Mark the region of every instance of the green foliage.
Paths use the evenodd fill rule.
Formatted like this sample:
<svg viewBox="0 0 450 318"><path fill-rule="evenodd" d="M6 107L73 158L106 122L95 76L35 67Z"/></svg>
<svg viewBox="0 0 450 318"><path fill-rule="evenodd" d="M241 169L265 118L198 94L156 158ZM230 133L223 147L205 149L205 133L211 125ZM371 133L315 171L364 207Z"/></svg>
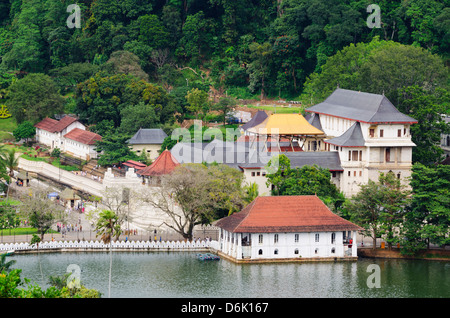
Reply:
<svg viewBox="0 0 450 318"><path fill-rule="evenodd" d="M13 134L16 139L16 141L23 139L27 140L34 137L36 133L36 129L32 123L28 121L25 121L18 125L18 126L13 132Z"/></svg>
<svg viewBox="0 0 450 318"><path fill-rule="evenodd" d="M315 166L304 166L300 168L291 168L289 158L284 155L278 155L278 167L274 166L273 158L269 163L267 169L269 173L267 175L267 184L274 186L272 190L272 195L316 195L323 200L326 204L330 206L333 211L337 212L344 200L344 196L339 192L335 184L331 182L331 173L326 169Z"/></svg>
<svg viewBox="0 0 450 318"><path fill-rule="evenodd" d="M27 75L23 78L16 81L9 87L8 98L8 108L11 113L19 124L25 121L29 121L32 123L37 123L47 116L51 117L55 114L60 114L63 110L63 99L59 94L53 81L48 75L37 73Z"/></svg>
<svg viewBox="0 0 450 318"><path fill-rule="evenodd" d="M403 227L404 238L401 243L403 253L408 254L413 254L419 250L427 247L430 243L442 246L450 244L450 239L448 235L448 231L450 224L450 166L446 165L437 165L428 167L418 163L413 166L412 172L411 185L413 194L411 204L405 216L405 221Z"/></svg>
<svg viewBox="0 0 450 318"><path fill-rule="evenodd" d="M376 239L382 237L388 244L390 249L394 243L401 241L398 235L398 227L401 226L406 209L409 204L409 191L402 185L400 180L392 173L380 173L378 182L369 180L368 184L361 185L359 193L349 200L345 202L345 210L349 213L351 220L365 229L364 235L373 238L373 249L376 245Z"/></svg>
<svg viewBox="0 0 450 318"><path fill-rule="evenodd" d="M137 160L138 156L133 152L132 152L128 146L127 141L131 136L118 133L113 133L103 137L101 141L97 141L96 150L99 152L103 151L103 153L99 155L98 163L102 166L111 166L115 164L119 164L128 160Z"/></svg>

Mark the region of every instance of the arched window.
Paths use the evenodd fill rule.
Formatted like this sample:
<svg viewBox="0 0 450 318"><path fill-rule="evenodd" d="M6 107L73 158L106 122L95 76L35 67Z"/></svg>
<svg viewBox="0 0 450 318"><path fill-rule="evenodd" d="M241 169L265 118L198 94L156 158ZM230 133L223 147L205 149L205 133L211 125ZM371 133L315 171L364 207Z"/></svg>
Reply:
<svg viewBox="0 0 450 318"><path fill-rule="evenodd" d="M299 250L297 247L294 251L294 254L297 255L299 254Z"/></svg>
<svg viewBox="0 0 450 318"><path fill-rule="evenodd" d="M317 247L315 250L315 254L318 254L319 249Z"/></svg>
<svg viewBox="0 0 450 318"><path fill-rule="evenodd" d="M274 252L275 255L278 255L278 249L275 249Z"/></svg>
<svg viewBox="0 0 450 318"><path fill-rule="evenodd" d="M263 255L263 251L264 250L260 249L259 248L258 255Z"/></svg>
<svg viewBox="0 0 450 318"><path fill-rule="evenodd" d="M335 253L335 249L334 246L331 250L331 253L334 254Z"/></svg>

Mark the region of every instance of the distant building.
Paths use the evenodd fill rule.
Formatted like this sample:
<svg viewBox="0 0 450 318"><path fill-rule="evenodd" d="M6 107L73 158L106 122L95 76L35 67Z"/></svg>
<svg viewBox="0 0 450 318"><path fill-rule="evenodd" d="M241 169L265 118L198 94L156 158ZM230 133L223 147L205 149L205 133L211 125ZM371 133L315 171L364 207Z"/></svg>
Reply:
<svg viewBox="0 0 450 318"><path fill-rule="evenodd" d="M85 130L85 126L81 123L75 118L70 116L63 116L59 121L51 118L46 117L40 122L35 125L36 131L36 142L45 145L51 149L58 148L62 150L64 147L64 140L63 136L72 130L76 128Z"/></svg>
<svg viewBox="0 0 450 318"><path fill-rule="evenodd" d="M320 126L326 136L322 146L324 151L338 151L343 171L339 188L348 196L355 194L359 191L360 184L367 184L369 180L378 181L379 172L393 172L399 179L406 180L411 175L412 159L412 149L415 145L411 140L410 127L418 121L398 111L390 101L383 95L347 90L338 88L323 102L306 109L306 112L312 113L310 123Z"/></svg>
<svg viewBox="0 0 450 318"><path fill-rule="evenodd" d="M356 233L362 228L332 213L326 205L316 196L274 196L272 197L258 197L241 211L217 221L215 225L220 228L219 239L219 255L226 257L238 262L243 261L304 260L319 259L323 260L348 259L357 259L357 248Z"/></svg>
<svg viewBox="0 0 450 318"><path fill-rule="evenodd" d="M149 159L154 160L159 156L158 150L159 151L163 142L167 135L162 129L144 129L140 128L132 138L128 140L128 144L132 150L139 155L144 151Z"/></svg>
<svg viewBox="0 0 450 318"><path fill-rule="evenodd" d="M64 135L65 145L63 151L71 155L88 161L91 159L97 158L98 153L96 149L96 142L102 140L102 137L96 133L77 128L76 128Z"/></svg>
<svg viewBox="0 0 450 318"><path fill-rule="evenodd" d="M141 176L143 179L143 183L153 186L157 186L161 184L161 177L165 175L170 174L179 164L177 160L174 157L169 150L164 150L150 166L144 168L137 171L137 175Z"/></svg>
<svg viewBox="0 0 450 318"><path fill-rule="evenodd" d="M440 145L443 150L444 150L444 154L446 158L450 157L450 134L441 134L441 141ZM447 125L450 124L450 115L445 115L444 120L444 121Z"/></svg>

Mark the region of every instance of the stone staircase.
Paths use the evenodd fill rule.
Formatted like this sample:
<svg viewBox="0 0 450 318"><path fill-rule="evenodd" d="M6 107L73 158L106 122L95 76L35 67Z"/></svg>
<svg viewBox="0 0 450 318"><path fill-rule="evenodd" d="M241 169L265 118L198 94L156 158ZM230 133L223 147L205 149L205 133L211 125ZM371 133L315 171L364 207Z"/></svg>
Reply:
<svg viewBox="0 0 450 318"><path fill-rule="evenodd" d="M84 164L82 171L86 172L89 176L94 176L104 178L104 175L106 171L106 168L105 168L98 166L97 160L90 160L85 166Z"/></svg>

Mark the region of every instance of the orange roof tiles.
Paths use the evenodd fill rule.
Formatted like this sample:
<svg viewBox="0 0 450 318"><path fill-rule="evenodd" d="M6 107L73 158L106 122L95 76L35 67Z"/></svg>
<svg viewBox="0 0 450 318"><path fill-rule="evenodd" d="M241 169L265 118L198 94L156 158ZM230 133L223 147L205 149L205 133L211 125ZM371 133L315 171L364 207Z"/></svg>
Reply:
<svg viewBox="0 0 450 318"><path fill-rule="evenodd" d="M158 176L171 173L175 168L175 167L179 165L178 161L174 158L170 151L166 149L162 152L154 162L149 166L143 169L138 171L138 174L145 176Z"/></svg>
<svg viewBox="0 0 450 318"><path fill-rule="evenodd" d="M317 196L309 195L303 196L270 196L258 197L245 208L241 211L219 220L216 225L229 232L237 233L272 233L295 232L345 231L356 230L361 230L362 228L334 214Z"/></svg>
<svg viewBox="0 0 450 318"><path fill-rule="evenodd" d="M40 122L35 125L36 128L38 128L51 132L51 133L60 132L66 128L71 124L78 120L75 118L70 116L66 116L61 119L61 120L57 121L57 120L46 117Z"/></svg>
<svg viewBox="0 0 450 318"><path fill-rule="evenodd" d="M97 140L101 140L102 138L101 136L95 133L78 128L75 128L68 133L64 135L64 137L87 145L94 145Z"/></svg>

